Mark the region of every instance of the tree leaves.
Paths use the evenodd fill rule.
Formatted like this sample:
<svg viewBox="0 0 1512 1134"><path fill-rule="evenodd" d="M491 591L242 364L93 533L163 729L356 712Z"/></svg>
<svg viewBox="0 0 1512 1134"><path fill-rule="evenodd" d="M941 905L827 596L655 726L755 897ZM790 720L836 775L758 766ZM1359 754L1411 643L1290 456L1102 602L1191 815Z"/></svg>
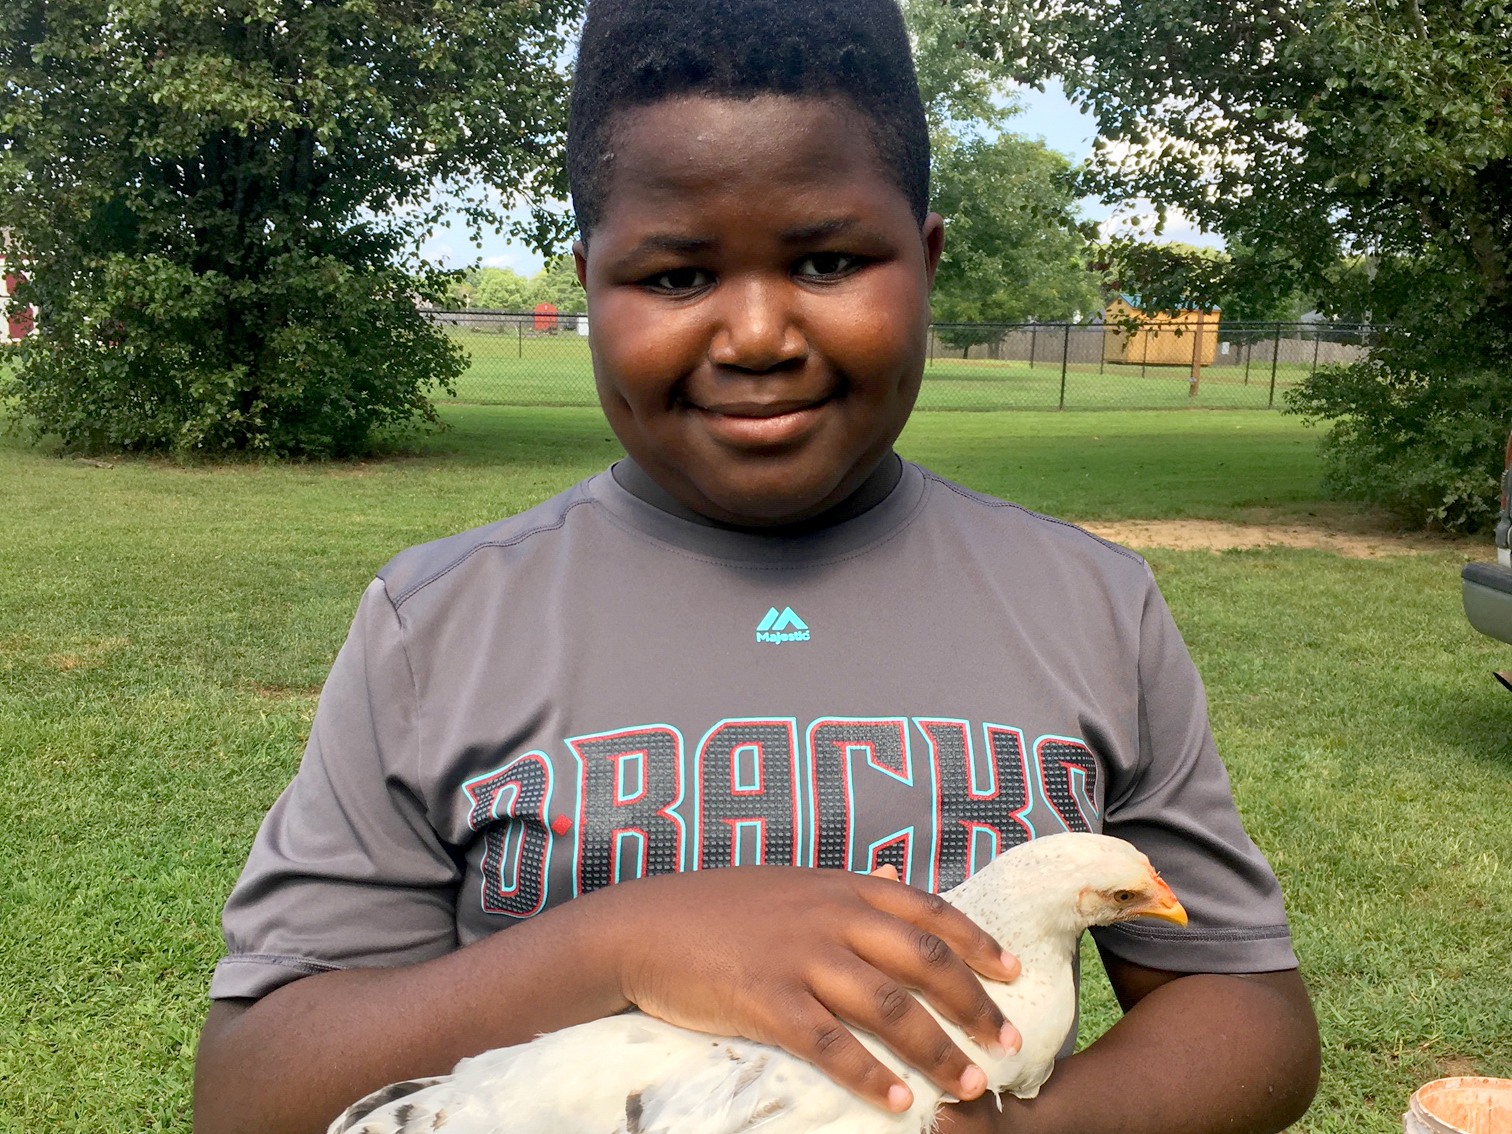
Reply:
<svg viewBox="0 0 1512 1134"><path fill-rule="evenodd" d="M940 322L1010 322L1067 319L1099 308L1098 277L1087 268L1089 234L1075 211L1076 190L1070 160L1044 146L1003 129L1019 106L1007 89L1008 70L986 58L982 29L973 25L962 10L940 0L907 0L903 8L913 41L920 88L930 126L932 207L946 218L946 242L932 297L934 316Z"/></svg>
<svg viewBox="0 0 1512 1134"><path fill-rule="evenodd" d="M0 8L0 224L13 230L10 254L31 266L25 296L42 314L9 390L39 430L61 432L71 443L146 448L255 448L273 452L348 453L366 444L366 433L430 413L419 391L458 372L457 352L415 312L414 294L440 291L413 254L438 211L424 207L437 187L487 186L463 210L473 227L502 226L516 201L532 206L518 232L547 250L566 229L561 150L568 82L559 65L578 0L217 0L11 0ZM352 358L379 376L369 383Z"/></svg>
<svg viewBox="0 0 1512 1134"><path fill-rule="evenodd" d="M932 299L935 320L942 322L1007 322L1064 320L1091 313L1101 306L1097 276L1087 268L1088 241L1076 216L1070 161L1039 142L1005 134L992 138L944 139L934 149L933 206L947 218L946 241Z"/></svg>
<svg viewBox="0 0 1512 1134"><path fill-rule="evenodd" d="M1332 451L1353 451L1366 479L1386 450L1364 443L1370 383L1395 391L1429 379L1441 400L1480 421L1512 411L1512 29L1507 0L1165 0L1159 5L1076 0L951 0L997 59L1010 62L1021 79L1061 75L1069 95L1092 110L1108 143L1098 149L1087 185L1110 201L1142 199L1174 207L1247 251L1232 268L1276 292L1299 287L1332 314L1349 311L1399 328L1376 348L1374 364L1349 379L1329 370L1309 385L1308 411L1340 420ZM1487 446L1444 445L1442 429L1420 414L1411 425L1427 438L1419 453L1442 469L1421 483L1439 483L1454 506L1407 508L1418 516L1463 525L1484 519L1491 495L1469 508L1464 486L1495 476L1497 437ZM1369 262L1371 273L1339 288L1341 265ZM1322 396L1325 385L1335 380L1352 403ZM1474 399L1449 395L1461 381L1480 391ZM1382 482L1416 483L1382 467Z"/></svg>

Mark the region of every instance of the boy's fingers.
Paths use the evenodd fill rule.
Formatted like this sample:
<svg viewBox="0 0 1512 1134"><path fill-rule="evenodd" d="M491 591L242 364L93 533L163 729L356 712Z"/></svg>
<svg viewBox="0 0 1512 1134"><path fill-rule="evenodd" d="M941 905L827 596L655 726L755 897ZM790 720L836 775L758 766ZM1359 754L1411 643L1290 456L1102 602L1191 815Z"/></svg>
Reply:
<svg viewBox="0 0 1512 1134"><path fill-rule="evenodd" d="M776 1039L770 1040L797 1056L810 1062L835 1082L877 1106L894 1113L906 1110L913 1103L912 1093L893 1072L873 1056L854 1035L825 1005L810 997L805 1005L780 1020L784 1033L795 1038L793 1042Z"/></svg>
<svg viewBox="0 0 1512 1134"><path fill-rule="evenodd" d="M819 1001L837 1016L875 1035L906 1063L920 1071L943 1090L959 1098L974 1098L986 1088L986 1077L978 1066L949 1038L932 1015L904 985L884 973L859 964L849 971L825 974L828 979L814 988Z"/></svg>
<svg viewBox="0 0 1512 1134"><path fill-rule="evenodd" d="M1005 1019L1000 1008L991 1000L977 975L969 969L941 938L910 925L899 925L895 920L875 926L878 935L857 939L856 948L861 957L908 988L916 989L940 1015L965 1030L978 1044L996 1056L1017 1048L1020 1042L1017 1031ZM909 995L908 1000L929 1023L930 1033L942 1035L932 1017ZM891 1036L878 1033L892 1047ZM927 1072L925 1065L915 1064Z"/></svg>
<svg viewBox="0 0 1512 1134"><path fill-rule="evenodd" d="M896 882L900 880L898 871L896 867L890 863L886 863L875 870L871 872L871 876L885 879Z"/></svg>
<svg viewBox="0 0 1512 1134"><path fill-rule="evenodd" d="M1003 949L994 938L939 896L906 886L869 887L867 893L873 905L939 937L963 962L990 979L1007 982L1017 978L1020 968L1017 958Z"/></svg>

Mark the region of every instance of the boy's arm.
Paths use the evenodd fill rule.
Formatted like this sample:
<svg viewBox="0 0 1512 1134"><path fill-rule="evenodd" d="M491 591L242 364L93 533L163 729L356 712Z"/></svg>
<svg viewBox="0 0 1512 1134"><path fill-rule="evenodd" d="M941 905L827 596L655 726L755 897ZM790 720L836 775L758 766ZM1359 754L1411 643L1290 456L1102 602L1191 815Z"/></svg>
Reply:
<svg viewBox="0 0 1512 1134"><path fill-rule="evenodd" d="M349 1104L385 1083L449 1071L458 1059L493 1046L528 1040L533 1032L576 1024L626 1007L610 981L562 980L564 967L595 974L591 935L584 918L567 915L571 902L559 917L537 919L434 961L391 968L356 968L303 977L256 1000L214 1000L201 1034L195 1068L193 1125L198 1134L228 1134L239 1131L320 1131Z"/></svg>
<svg viewBox="0 0 1512 1134"><path fill-rule="evenodd" d="M1320 1060L1318 1031L1308 995L1297 970L1243 975L1163 972L1134 964L1103 951L1103 961L1125 1014L1108 1032L1083 1051L1060 1062L1037 1098L1027 1101L1004 1095L1001 1115L989 1097L944 1108L939 1134L1272 1134L1303 1115L1317 1088Z"/></svg>
<svg viewBox="0 0 1512 1134"><path fill-rule="evenodd" d="M663 1019L719 1034L737 1034L787 1048L877 1104L901 1111L911 1101L898 1078L864 1049L840 1019L877 1034L905 1060L957 1097L976 1097L986 1080L906 990L917 989L940 1011L983 1043L998 1041L1005 1022L970 969L996 979L1013 979L1018 967L989 936L941 899L886 879L788 867L737 867L640 879L601 889L443 957L403 967L350 969L303 977L253 1002L223 1002L212 1010L201 1038L195 1081L195 1127L199 1133L320 1131L351 1102L392 1081L448 1072L460 1058L623 1010L632 1003Z"/></svg>

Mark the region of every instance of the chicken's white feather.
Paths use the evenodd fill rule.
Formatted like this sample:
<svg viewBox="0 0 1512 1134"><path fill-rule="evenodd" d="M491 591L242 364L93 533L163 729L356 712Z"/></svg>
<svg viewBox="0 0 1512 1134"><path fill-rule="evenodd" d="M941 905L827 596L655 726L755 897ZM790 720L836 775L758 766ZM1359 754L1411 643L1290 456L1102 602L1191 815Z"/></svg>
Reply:
<svg viewBox="0 0 1512 1134"><path fill-rule="evenodd" d="M492 1051L461 1061L450 1076L394 1086L358 1102L331 1125L328 1134L717 1134L917 1134L930 1130L939 1104L950 1099L868 1033L856 1032L860 1041L907 1082L915 1097L908 1112L891 1114L858 1099L806 1062L776 1048L742 1039L710 1036L632 1012L543 1035L531 1043ZM1048 1077L1076 1015L1072 963L1079 935L1088 926L1154 911L1111 905L1107 896L1157 887L1170 897L1142 854L1121 840L1099 835L1062 833L1014 847L945 897L1019 958L1023 973L1010 984L983 980L989 994L1024 1037L1021 1050L995 1058L948 1021L940 1020L948 1035L984 1069L991 1090L1033 1098ZM1181 909L1172 897L1157 916Z"/></svg>

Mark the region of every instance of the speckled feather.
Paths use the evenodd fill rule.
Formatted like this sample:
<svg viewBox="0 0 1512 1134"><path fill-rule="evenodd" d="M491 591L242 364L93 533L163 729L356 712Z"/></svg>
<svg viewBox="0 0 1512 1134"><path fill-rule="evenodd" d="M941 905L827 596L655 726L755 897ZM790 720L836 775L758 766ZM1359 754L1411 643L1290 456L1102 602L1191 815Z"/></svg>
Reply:
<svg viewBox="0 0 1512 1134"><path fill-rule="evenodd" d="M328 1134L652 1134L867 1134L922 1134L931 1129L937 1107L950 1099L865 1032L857 1037L905 1080L915 1095L912 1108L897 1115L876 1108L836 1085L812 1065L777 1048L738 1038L713 1037L632 1012L544 1035L528 1044L491 1051L461 1062L450 1076L396 1084L357 1102L330 1126ZM1145 857L1124 841L1098 835L1064 834L1037 839L1006 852L945 897L1018 957L1024 971L1011 984L983 980L989 994L1024 1036L1020 1051L995 1058L943 1020L944 1029L986 1072L991 1090L1027 1098L1036 1096L1075 1020L1073 958L1080 933L1089 925L1122 919L1085 898L1090 893L1163 887Z"/></svg>

